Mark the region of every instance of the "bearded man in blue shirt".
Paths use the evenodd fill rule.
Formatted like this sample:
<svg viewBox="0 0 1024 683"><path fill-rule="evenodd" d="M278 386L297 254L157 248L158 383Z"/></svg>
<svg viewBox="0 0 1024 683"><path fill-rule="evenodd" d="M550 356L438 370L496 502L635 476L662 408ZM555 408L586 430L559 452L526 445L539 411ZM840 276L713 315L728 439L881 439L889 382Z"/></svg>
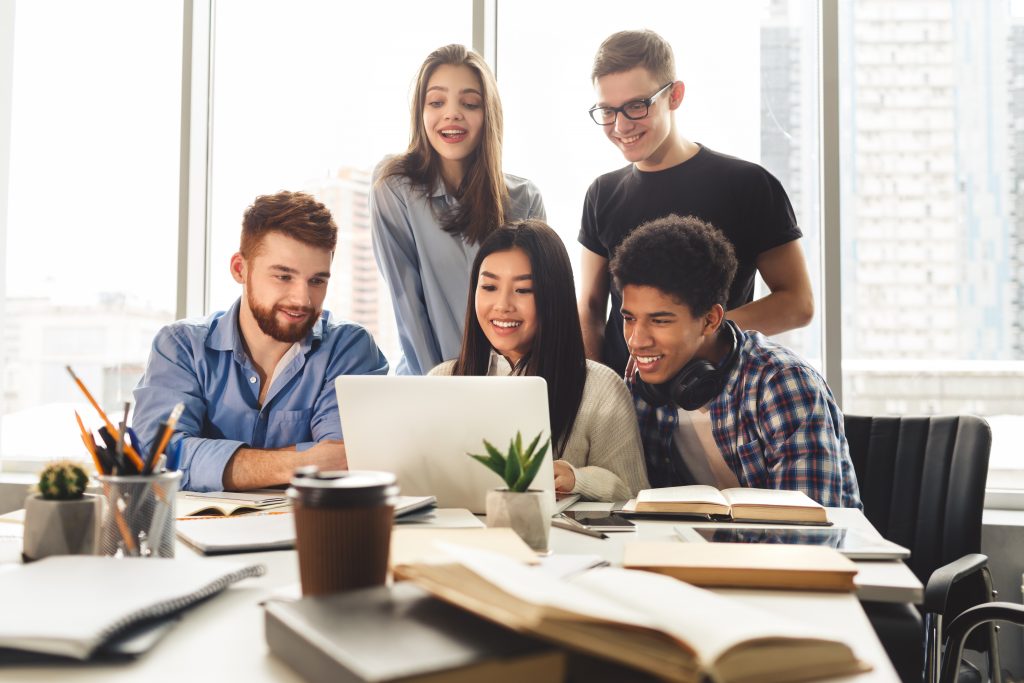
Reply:
<svg viewBox="0 0 1024 683"><path fill-rule="evenodd" d="M670 215L641 225L620 244L611 263L611 271L622 294L623 333L630 353L625 378L634 396L650 483L654 487L704 483L721 489L739 487L800 490L826 507L862 507L844 430L842 415L824 378L802 358L756 331L743 331L725 317L724 304L737 263L732 246L718 229L694 217Z"/></svg>
<svg viewBox="0 0 1024 683"><path fill-rule="evenodd" d="M337 241L337 228L328 209L306 193L282 192L258 197L244 214L239 251L230 258L230 274L242 287L242 295L228 311L215 313L204 319L178 321L162 329L156 336L145 373L135 390L134 428L148 451L154 447L160 424L180 401L186 406L166 450L179 449L183 489L196 491L245 490L287 483L296 467L315 464L322 469L347 469L347 464L333 379L342 374L387 374L388 363L369 333L356 323L334 320L322 309Z"/></svg>

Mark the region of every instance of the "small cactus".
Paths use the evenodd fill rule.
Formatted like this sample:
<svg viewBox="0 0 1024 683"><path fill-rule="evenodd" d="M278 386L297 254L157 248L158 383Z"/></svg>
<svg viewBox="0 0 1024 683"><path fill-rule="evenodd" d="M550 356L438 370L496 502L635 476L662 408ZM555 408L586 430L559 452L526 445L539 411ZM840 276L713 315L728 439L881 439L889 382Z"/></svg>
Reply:
<svg viewBox="0 0 1024 683"><path fill-rule="evenodd" d="M83 469L77 464L68 460L62 460L47 465L41 473L39 483L37 487L43 498L49 500L70 500L77 499L82 497L88 481L88 477Z"/></svg>

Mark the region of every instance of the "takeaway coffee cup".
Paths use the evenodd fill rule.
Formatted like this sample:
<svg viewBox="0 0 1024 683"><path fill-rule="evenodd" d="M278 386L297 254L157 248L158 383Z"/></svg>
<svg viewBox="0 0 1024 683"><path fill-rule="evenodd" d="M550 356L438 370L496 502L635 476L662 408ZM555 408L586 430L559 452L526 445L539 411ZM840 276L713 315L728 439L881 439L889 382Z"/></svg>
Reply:
<svg viewBox="0 0 1024 683"><path fill-rule="evenodd" d="M296 469L287 493L293 505L302 590L304 595L318 595L384 584L386 579L395 496L398 492L395 475L384 472L360 471L321 471L315 466Z"/></svg>

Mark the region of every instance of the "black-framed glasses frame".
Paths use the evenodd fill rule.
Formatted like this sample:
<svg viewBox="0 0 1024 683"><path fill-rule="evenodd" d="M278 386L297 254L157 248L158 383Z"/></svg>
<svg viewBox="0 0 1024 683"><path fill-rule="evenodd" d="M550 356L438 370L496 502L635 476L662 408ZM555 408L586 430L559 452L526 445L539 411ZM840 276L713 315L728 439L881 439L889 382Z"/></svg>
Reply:
<svg viewBox="0 0 1024 683"><path fill-rule="evenodd" d="M600 106L595 106L588 110L590 117L597 125L608 126L615 124L620 113L629 120L641 120L649 116L649 110L657 98L669 88L674 85L676 81L671 81L663 86L650 97L629 101L618 107ZM626 108L634 107L641 104L645 106L642 114L631 115ZM611 113L611 121L605 121L603 113Z"/></svg>

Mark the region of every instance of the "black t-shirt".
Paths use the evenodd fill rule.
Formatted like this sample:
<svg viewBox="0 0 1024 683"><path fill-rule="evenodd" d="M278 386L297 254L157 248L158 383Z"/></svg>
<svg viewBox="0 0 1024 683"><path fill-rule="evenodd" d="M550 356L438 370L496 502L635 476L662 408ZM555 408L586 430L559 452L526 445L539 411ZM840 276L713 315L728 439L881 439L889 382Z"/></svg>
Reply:
<svg viewBox="0 0 1024 683"><path fill-rule="evenodd" d="M759 165L716 152L702 145L697 154L681 164L659 172L641 172L631 165L596 178L587 192L578 240L584 247L610 260L616 249L630 232L645 222L671 214L696 216L721 230L734 246L738 267L728 298L727 309L736 308L752 300L757 257L763 252L802 237L792 206L784 189L777 179ZM622 374L629 355L622 332L621 294L611 282L612 309L605 329L604 362Z"/></svg>

